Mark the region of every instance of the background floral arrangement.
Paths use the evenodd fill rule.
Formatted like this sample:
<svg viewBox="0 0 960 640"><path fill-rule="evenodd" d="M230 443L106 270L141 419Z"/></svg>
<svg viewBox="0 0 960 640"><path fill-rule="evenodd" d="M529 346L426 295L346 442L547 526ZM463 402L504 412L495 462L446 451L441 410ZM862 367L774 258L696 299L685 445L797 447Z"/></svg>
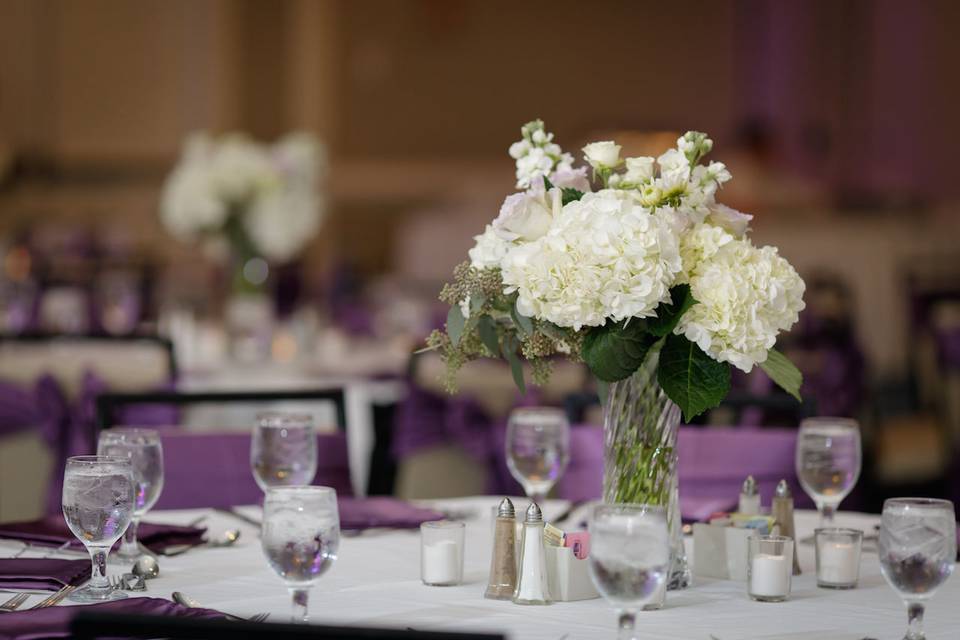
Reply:
<svg viewBox="0 0 960 640"><path fill-rule="evenodd" d="M651 351L660 353L656 380L688 419L720 403L730 388L730 365L747 372L758 364L778 385L799 399L801 373L774 347L778 334L792 327L803 307L804 281L774 247L755 247L746 235L751 217L716 202L716 193L732 176L721 162L700 163L714 145L704 133L690 131L678 139L677 146L657 157L620 158L620 146L611 141L590 143L583 150L588 167L573 168L573 156L562 151L539 119L522 126L522 139L511 146L519 192L506 197L498 217L488 225L439 297L451 306L445 330L430 334L426 348L439 350L447 366L446 386L453 393L456 373L466 361L481 357L502 357L509 362L517 385L525 390L523 359L530 363L535 383L544 384L549 379L551 358L557 354L584 361L602 384L630 378Z"/></svg>
<svg viewBox="0 0 960 640"><path fill-rule="evenodd" d="M160 212L162 222L173 235L184 240L208 239L227 240L242 260L255 256L278 262L285 262L294 258L318 232L324 208L324 201L319 189L326 166L325 150L317 139L308 133L292 133L271 146L261 144L241 134L227 134L217 138L205 133L197 133L188 137L177 165L166 180L161 197Z"/></svg>

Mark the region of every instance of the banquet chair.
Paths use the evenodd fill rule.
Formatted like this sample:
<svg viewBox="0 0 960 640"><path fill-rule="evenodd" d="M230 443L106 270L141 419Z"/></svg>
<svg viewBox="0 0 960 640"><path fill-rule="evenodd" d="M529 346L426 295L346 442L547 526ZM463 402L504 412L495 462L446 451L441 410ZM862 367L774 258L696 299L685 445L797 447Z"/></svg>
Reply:
<svg viewBox="0 0 960 640"><path fill-rule="evenodd" d="M263 496L250 471L250 429L226 431L200 431L177 428L159 430L164 451L165 485L156 509L173 509L210 507L223 508L258 502ZM118 426L115 418L121 410L135 406L185 406L199 404L270 404L289 401L319 403L334 403L337 429L331 433L318 433L318 464L313 483L333 487L340 495L353 496L347 447L344 391L340 387L310 390L239 392L185 392L167 391L143 393L103 393L96 398L96 424L98 431Z"/></svg>

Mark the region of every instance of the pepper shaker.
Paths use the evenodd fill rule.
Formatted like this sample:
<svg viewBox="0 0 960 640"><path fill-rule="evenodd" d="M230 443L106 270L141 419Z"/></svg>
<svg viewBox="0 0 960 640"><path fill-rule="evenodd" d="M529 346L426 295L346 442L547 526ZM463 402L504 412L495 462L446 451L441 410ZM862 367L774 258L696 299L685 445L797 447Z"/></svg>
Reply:
<svg viewBox="0 0 960 640"><path fill-rule="evenodd" d="M510 600L517 586L517 578L515 509L511 501L505 497L500 504L495 522L493 546L488 584L484 597L489 599Z"/></svg>
<svg viewBox="0 0 960 640"><path fill-rule="evenodd" d="M794 503L791 492L784 478L777 485L774 498L773 497L771 514L780 527L780 535L796 539L795 531L794 510ZM800 575L801 571L798 559L796 544L793 545L793 575Z"/></svg>
<svg viewBox="0 0 960 640"><path fill-rule="evenodd" d="M552 604L547 584L547 574L544 547L544 524L541 510L535 502L531 502L526 512L523 528L523 540L520 559L520 571L515 592L513 596L513 602L517 604L534 605L541 605Z"/></svg>
<svg viewBox="0 0 960 640"><path fill-rule="evenodd" d="M743 483L739 498L738 513L746 515L757 515L760 513L761 501L754 476L749 475Z"/></svg>

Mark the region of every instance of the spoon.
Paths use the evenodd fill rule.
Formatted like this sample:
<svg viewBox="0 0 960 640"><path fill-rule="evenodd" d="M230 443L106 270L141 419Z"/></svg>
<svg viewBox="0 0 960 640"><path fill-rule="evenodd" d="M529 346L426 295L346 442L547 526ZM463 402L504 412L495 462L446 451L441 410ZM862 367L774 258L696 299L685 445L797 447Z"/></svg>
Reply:
<svg viewBox="0 0 960 640"><path fill-rule="evenodd" d="M137 576L141 576L145 579L149 579L156 578L160 572L159 564L155 558L143 555L139 557L135 562L132 568L132 573Z"/></svg>
<svg viewBox="0 0 960 640"><path fill-rule="evenodd" d="M208 540L202 545L196 545L186 544L167 547L163 552L165 556L170 557L180 555L197 546L205 546L213 548L223 548L231 546L239 540L241 532L237 529L226 531L218 538Z"/></svg>

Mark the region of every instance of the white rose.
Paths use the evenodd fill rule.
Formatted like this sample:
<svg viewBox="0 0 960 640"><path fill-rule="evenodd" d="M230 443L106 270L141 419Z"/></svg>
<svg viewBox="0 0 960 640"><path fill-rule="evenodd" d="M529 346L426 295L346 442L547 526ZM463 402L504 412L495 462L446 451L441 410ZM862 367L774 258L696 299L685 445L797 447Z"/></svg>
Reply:
<svg viewBox="0 0 960 640"><path fill-rule="evenodd" d="M493 227L499 236L508 241L520 240L529 242L538 239L547 233L553 220L555 212L559 213L561 205L561 191L555 188L546 193L541 190L533 190L508 196L501 207L499 215L493 222Z"/></svg>
<svg viewBox="0 0 960 640"><path fill-rule="evenodd" d="M621 146L616 144L612 141L601 141L588 144L582 149L586 159L590 165L596 169L611 169L617 167L620 163L620 155Z"/></svg>
<svg viewBox="0 0 960 640"><path fill-rule="evenodd" d="M627 182L636 183L641 183L646 182L652 179L654 174L654 158L650 157L631 157L625 159L627 171L624 178Z"/></svg>

